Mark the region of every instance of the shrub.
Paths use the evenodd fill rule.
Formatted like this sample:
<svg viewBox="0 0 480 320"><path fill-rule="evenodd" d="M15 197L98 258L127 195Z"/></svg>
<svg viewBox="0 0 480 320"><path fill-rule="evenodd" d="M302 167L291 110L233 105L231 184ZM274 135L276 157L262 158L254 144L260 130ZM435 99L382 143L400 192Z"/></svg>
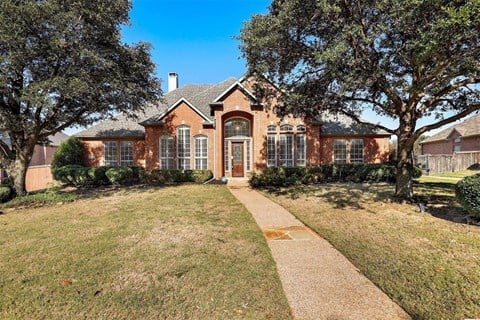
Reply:
<svg viewBox="0 0 480 320"><path fill-rule="evenodd" d="M56 180L61 180L56 177L56 170L62 167L69 165L73 165L84 166L84 147L80 139L76 137L71 137L60 144L53 157L51 166L51 170L53 175Z"/></svg>
<svg viewBox="0 0 480 320"><path fill-rule="evenodd" d="M55 179L60 181L65 184L72 185L78 187L84 187L90 185L92 180L90 179L89 172L89 168L78 165L66 165L55 170Z"/></svg>
<svg viewBox="0 0 480 320"><path fill-rule="evenodd" d="M459 181L456 185L455 189L457 198L460 203L465 210L470 214L475 217L480 218L480 174L475 174L477 175L468 176Z"/></svg>
<svg viewBox="0 0 480 320"><path fill-rule="evenodd" d="M13 196L13 192L11 187L7 185L0 185L0 203L3 203L8 201L11 200L12 196Z"/></svg>
<svg viewBox="0 0 480 320"><path fill-rule="evenodd" d="M109 184L110 181L106 175L106 171L112 167L100 166L102 167L90 167L88 170L88 176L91 183L91 184L96 186L105 185Z"/></svg>
<svg viewBox="0 0 480 320"><path fill-rule="evenodd" d="M151 170L144 170L140 174L140 182L148 184L153 184L178 183L187 182L202 183L212 178L213 174L211 170L171 170L153 169Z"/></svg>
<svg viewBox="0 0 480 320"><path fill-rule="evenodd" d="M110 167L105 173L106 176L111 184L116 185L121 185L126 184L132 181L133 176L133 172L132 168L128 167Z"/></svg>

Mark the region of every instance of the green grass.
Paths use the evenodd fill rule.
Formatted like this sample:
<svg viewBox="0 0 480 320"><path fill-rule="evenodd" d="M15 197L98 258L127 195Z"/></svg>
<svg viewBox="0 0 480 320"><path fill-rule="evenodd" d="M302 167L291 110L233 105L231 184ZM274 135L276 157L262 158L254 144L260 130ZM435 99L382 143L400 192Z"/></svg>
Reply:
<svg viewBox="0 0 480 320"><path fill-rule="evenodd" d="M466 224L465 214L456 202L452 189L456 181L418 183L414 186L419 200L427 201L427 213L420 213L416 205L394 203L390 200L393 196L394 187L387 184L368 185L356 184L330 184L277 190L268 194L274 200L289 210L310 227L316 231L352 261L358 268L410 314L415 319L453 319L480 318L480 227Z"/></svg>
<svg viewBox="0 0 480 320"><path fill-rule="evenodd" d="M37 208L8 210L0 218L0 319L6 319L214 319L291 319L291 314L266 242L251 216L233 197L224 186L185 185L175 187L134 189L114 191L107 195Z"/></svg>

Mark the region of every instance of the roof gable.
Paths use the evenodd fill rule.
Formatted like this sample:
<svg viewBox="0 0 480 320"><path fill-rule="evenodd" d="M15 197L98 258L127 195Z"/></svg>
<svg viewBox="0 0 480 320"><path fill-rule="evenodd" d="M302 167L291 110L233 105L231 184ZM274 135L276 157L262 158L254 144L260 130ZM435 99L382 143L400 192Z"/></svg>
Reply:
<svg viewBox="0 0 480 320"><path fill-rule="evenodd" d="M467 137L471 136L480 135L480 114L476 114L460 123L449 127L441 131L422 141L420 144L435 142L450 139L454 132L458 132L461 137Z"/></svg>
<svg viewBox="0 0 480 320"><path fill-rule="evenodd" d="M258 102L257 98L253 95L253 93L249 90L239 81L235 81L233 84L224 91L217 96L212 102L213 104L219 102L221 102L225 96L229 94L231 91L237 87L245 94L253 100L253 101Z"/></svg>
<svg viewBox="0 0 480 320"><path fill-rule="evenodd" d="M183 97L169 107L166 111L159 115L159 116L155 117L158 122L162 121L162 119L170 113L172 112L179 106L183 103L185 104L199 115L208 123L213 123L213 121L206 115L200 110L187 100L187 99ZM146 121L140 122L141 125L145 125L149 124L148 119Z"/></svg>

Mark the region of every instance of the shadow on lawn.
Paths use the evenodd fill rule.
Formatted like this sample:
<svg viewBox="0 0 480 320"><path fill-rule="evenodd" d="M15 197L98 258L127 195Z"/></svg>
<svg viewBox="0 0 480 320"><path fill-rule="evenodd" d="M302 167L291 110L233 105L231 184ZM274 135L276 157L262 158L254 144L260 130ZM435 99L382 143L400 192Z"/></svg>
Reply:
<svg viewBox="0 0 480 320"><path fill-rule="evenodd" d="M364 209L369 210L364 200L368 200L378 202L394 202L394 186L390 184L377 184L334 183L322 185L308 186L303 185L286 188L272 188L267 191L275 196L285 196L295 200L301 197L314 197L322 201L332 204L337 209ZM455 184L446 182L414 182L414 189L415 194L414 201L411 205L419 206L420 203L426 206L426 213L438 218L461 224L470 224L472 221L457 202L455 195Z"/></svg>

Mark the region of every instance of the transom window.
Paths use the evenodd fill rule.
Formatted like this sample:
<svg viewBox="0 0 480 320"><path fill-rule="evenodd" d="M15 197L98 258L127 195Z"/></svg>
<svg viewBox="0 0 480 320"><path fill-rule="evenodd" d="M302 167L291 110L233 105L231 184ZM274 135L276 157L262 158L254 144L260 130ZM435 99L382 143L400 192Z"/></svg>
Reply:
<svg viewBox="0 0 480 320"><path fill-rule="evenodd" d="M275 133L277 129L278 128L274 125L269 125L267 128L267 132L271 133Z"/></svg>
<svg viewBox="0 0 480 320"><path fill-rule="evenodd" d="M285 124L280 126L280 131L283 132L293 132L293 126L291 125Z"/></svg>
<svg viewBox="0 0 480 320"><path fill-rule="evenodd" d="M298 125L296 128L297 132L306 132L306 127L303 125Z"/></svg>
<svg viewBox="0 0 480 320"><path fill-rule="evenodd" d="M250 125L248 120L240 118L235 118L229 120L225 122L224 128L224 132L225 138L236 137L250 137Z"/></svg>

